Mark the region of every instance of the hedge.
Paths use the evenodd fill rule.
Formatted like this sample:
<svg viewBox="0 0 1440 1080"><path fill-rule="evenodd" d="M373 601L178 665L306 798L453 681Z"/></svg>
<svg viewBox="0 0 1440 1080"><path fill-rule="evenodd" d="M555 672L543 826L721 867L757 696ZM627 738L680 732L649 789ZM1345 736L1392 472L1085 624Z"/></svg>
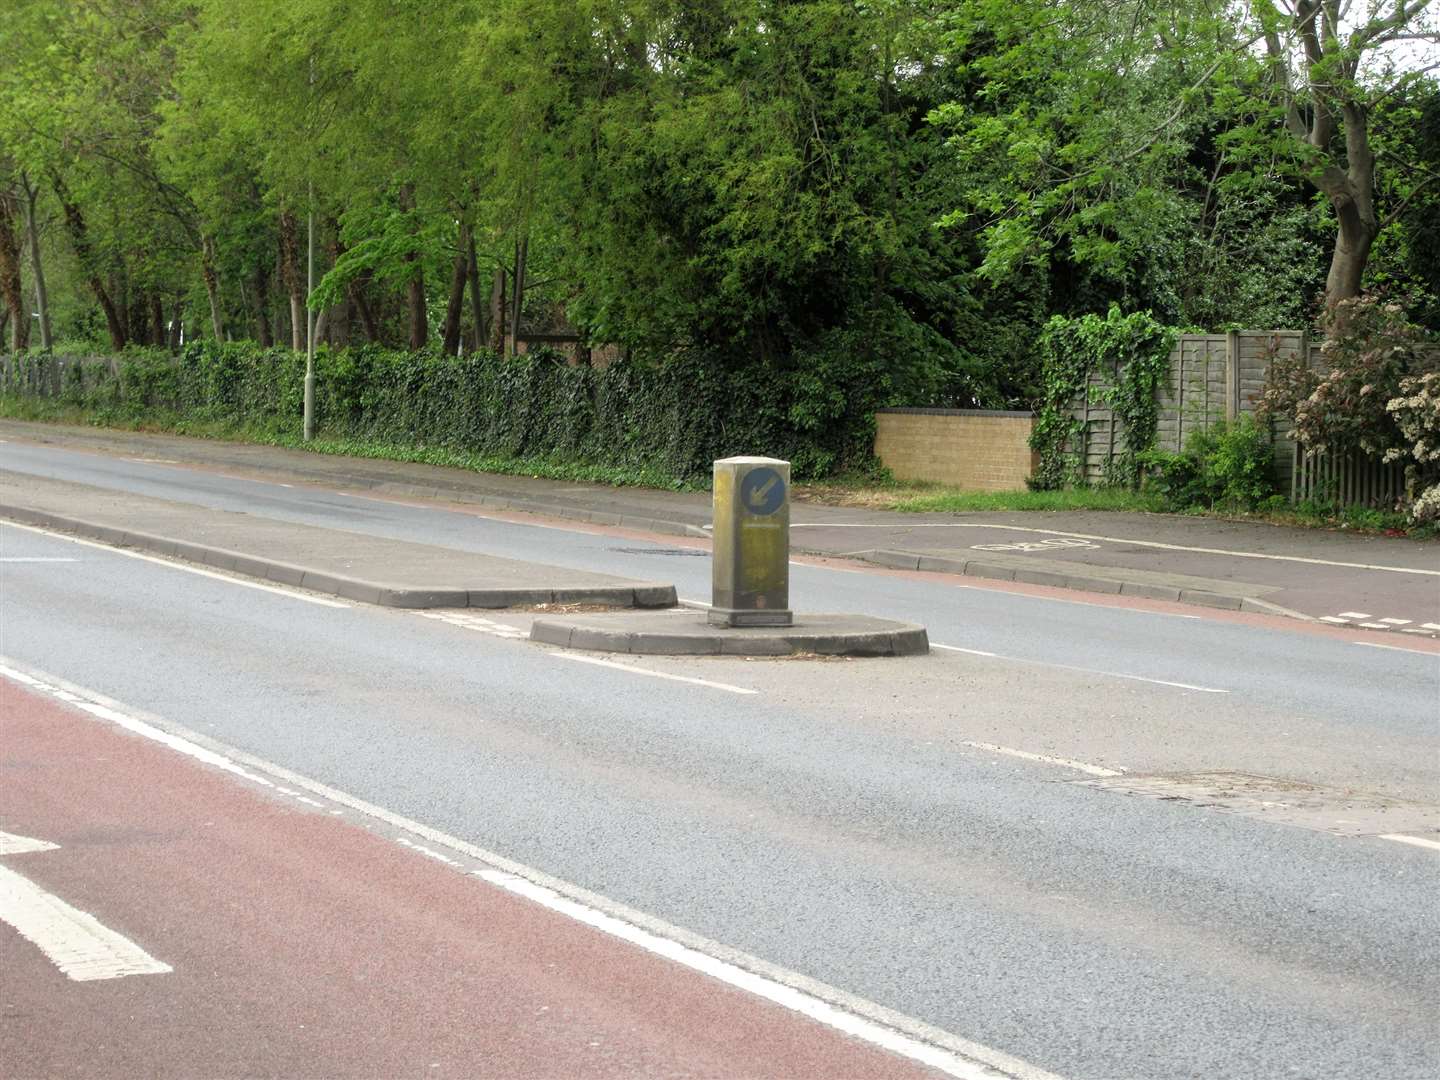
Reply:
<svg viewBox="0 0 1440 1080"><path fill-rule="evenodd" d="M569 365L550 352L504 359L486 351L461 357L391 351L369 346L317 352L316 424L318 436L413 448L438 448L492 458L531 459L639 471L680 483L708 483L713 459L745 453L790 459L797 480L873 465L874 409L889 402L890 382L876 360L833 360L822 369L729 362L694 351L654 364L621 360L604 369ZM145 422L172 427L185 421L221 422L242 431L300 431L305 357L287 349L263 350L252 343L202 341L187 346L178 358L159 350L129 350L116 357L11 356L0 363L0 389L12 396L45 398L79 408L98 422Z"/></svg>

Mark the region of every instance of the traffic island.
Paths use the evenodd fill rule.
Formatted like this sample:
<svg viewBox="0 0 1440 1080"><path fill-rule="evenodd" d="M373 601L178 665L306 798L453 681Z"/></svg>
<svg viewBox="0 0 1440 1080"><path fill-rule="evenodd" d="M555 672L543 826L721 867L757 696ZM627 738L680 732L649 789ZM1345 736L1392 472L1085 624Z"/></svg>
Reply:
<svg viewBox="0 0 1440 1080"><path fill-rule="evenodd" d="M703 612L683 609L668 613L643 612L538 620L532 625L531 640L573 649L649 655L716 655L766 657L802 655L871 657L923 655L930 651L924 627L869 616L836 614L794 614L789 607L789 462L772 458L736 457L714 462L713 507L712 604Z"/></svg>
<svg viewBox="0 0 1440 1080"><path fill-rule="evenodd" d="M531 626L530 640L572 649L643 655L712 655L754 657L774 657L800 655L871 657L925 655L929 650L927 631L920 625L860 615L797 613L789 626L716 626L705 611L678 609L667 611L643 611L537 619Z"/></svg>

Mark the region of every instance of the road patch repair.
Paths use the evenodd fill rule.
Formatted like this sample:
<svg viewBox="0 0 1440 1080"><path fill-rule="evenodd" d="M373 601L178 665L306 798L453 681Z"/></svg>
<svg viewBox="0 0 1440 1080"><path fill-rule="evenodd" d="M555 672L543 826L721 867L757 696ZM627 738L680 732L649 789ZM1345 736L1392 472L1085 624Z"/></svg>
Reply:
<svg viewBox="0 0 1440 1080"><path fill-rule="evenodd" d="M669 608L677 603L673 584L639 581L348 532L331 530L32 476L0 472L0 519L88 538L115 547L137 549L287 586L384 606L403 608L498 608L567 604L636 608Z"/></svg>
<svg viewBox="0 0 1440 1080"><path fill-rule="evenodd" d="M766 458L736 457L714 462L713 508L712 602L706 610L597 614L537 619L531 627L531 640L567 648L642 655L819 656L903 656L927 654L930 646L924 626L861 615L793 613L789 606L789 462Z"/></svg>

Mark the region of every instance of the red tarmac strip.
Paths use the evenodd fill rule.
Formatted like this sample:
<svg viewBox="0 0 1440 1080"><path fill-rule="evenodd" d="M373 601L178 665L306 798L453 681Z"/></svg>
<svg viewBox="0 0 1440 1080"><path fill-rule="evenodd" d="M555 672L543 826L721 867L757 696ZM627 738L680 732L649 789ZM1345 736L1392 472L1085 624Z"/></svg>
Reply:
<svg viewBox="0 0 1440 1080"><path fill-rule="evenodd" d="M3 856L3 865L133 941L174 972L74 983L11 927L0 922L0 1073L9 1078L60 1076L511 1077L907 1077L930 1074L911 1063L561 917L327 813L290 802L0 679L0 831L59 843L59 850Z"/></svg>

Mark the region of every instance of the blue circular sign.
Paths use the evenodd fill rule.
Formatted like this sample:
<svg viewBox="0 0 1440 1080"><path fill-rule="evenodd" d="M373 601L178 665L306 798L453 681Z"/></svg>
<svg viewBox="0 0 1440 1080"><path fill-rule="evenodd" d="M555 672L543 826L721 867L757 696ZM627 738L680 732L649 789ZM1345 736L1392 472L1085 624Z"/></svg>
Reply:
<svg viewBox="0 0 1440 1080"><path fill-rule="evenodd" d="M742 480L740 488L740 497L744 509L753 515L764 516L773 514L783 505L786 495L785 481L777 470L767 467L762 467L749 472Z"/></svg>

